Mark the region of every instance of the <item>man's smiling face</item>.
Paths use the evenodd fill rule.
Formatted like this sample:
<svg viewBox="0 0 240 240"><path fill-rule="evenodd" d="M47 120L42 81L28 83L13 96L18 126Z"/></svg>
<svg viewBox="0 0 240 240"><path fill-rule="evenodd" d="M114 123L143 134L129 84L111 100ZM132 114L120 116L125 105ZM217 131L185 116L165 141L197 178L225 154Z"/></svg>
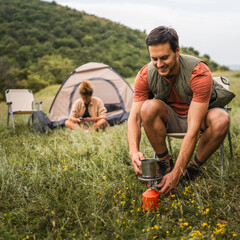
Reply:
<svg viewBox="0 0 240 240"><path fill-rule="evenodd" d="M179 70L179 60L180 50L179 46L176 51L175 53L171 48L170 44L168 42L163 44L153 45L149 46L148 48L151 59L152 64L155 66L158 72L161 76L166 77L174 75L177 75Z"/></svg>

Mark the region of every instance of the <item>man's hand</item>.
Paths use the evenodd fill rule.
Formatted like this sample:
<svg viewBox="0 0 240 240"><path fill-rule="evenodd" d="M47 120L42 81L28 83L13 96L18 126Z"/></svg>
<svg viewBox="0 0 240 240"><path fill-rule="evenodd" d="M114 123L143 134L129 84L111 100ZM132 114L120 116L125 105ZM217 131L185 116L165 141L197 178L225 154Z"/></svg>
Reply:
<svg viewBox="0 0 240 240"><path fill-rule="evenodd" d="M76 118L72 116L70 116L69 120L70 120L75 123L81 123L79 122L83 121L78 118Z"/></svg>
<svg viewBox="0 0 240 240"><path fill-rule="evenodd" d="M86 119L85 117L83 121L86 122L92 122L94 120L90 117L87 117Z"/></svg>
<svg viewBox="0 0 240 240"><path fill-rule="evenodd" d="M171 172L165 175L160 183L160 184L157 185L158 189L159 187L160 189L159 193L162 195L167 195L172 191L176 190L177 187L179 183L181 176L181 175L174 173L176 172L171 171Z"/></svg>
<svg viewBox="0 0 240 240"><path fill-rule="evenodd" d="M83 119L85 120L83 121L88 122L96 122L102 118L98 117L88 117Z"/></svg>
<svg viewBox="0 0 240 240"><path fill-rule="evenodd" d="M143 174L142 173L142 171L138 168L141 167L141 160L144 159L144 155L140 152L136 152L131 154L130 153L130 157L132 161L132 165L136 174L139 175Z"/></svg>

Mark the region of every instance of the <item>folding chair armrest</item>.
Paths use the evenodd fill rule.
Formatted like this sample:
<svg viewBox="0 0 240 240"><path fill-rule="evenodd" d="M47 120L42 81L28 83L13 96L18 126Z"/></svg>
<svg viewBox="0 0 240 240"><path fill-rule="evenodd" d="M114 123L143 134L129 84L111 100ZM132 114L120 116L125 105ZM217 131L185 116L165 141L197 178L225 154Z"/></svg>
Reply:
<svg viewBox="0 0 240 240"><path fill-rule="evenodd" d="M38 102L35 102L35 104L40 105L42 105L42 101Z"/></svg>
<svg viewBox="0 0 240 240"><path fill-rule="evenodd" d="M42 101L38 102L34 102L35 107L37 104L37 109L40 110L42 110Z"/></svg>
<svg viewBox="0 0 240 240"><path fill-rule="evenodd" d="M228 111L231 111L233 109L230 107L226 107L224 108Z"/></svg>
<svg viewBox="0 0 240 240"><path fill-rule="evenodd" d="M232 110L232 108L227 105L223 108L227 111L227 112Z"/></svg>
<svg viewBox="0 0 240 240"><path fill-rule="evenodd" d="M12 112L12 102L6 102L6 103L8 106L8 115L10 114L14 114Z"/></svg>

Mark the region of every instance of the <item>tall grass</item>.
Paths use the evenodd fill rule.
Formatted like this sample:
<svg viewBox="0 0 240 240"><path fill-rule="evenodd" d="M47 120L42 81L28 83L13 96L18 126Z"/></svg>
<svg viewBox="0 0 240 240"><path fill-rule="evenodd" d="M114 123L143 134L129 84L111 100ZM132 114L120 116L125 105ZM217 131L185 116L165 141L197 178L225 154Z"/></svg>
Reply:
<svg viewBox="0 0 240 240"><path fill-rule="evenodd" d="M147 189L146 185L135 176L128 154L126 135L127 128L126 123L103 131L87 133L81 130L73 131L61 128L45 134L34 134L29 131L26 123L28 116L16 116L16 134L11 127L6 128L6 115L7 109L4 103L0 103L0 239L239 239L240 235L239 224L240 226L239 161L240 156L239 97L233 100L231 105L233 109L231 113L232 121L231 125L235 162L230 161L229 147L225 139L224 172L220 167L220 154L218 150L204 166L205 177L186 185L181 184L175 194L167 197L161 197L158 210L146 212L141 209L141 194ZM43 100L44 111L48 112L52 100L59 86L54 86L35 94L36 100ZM224 72L231 80L234 92L239 95L239 72ZM141 148L146 157L152 157L153 152L145 134L142 132ZM173 140L174 158L176 158L180 146L181 140Z"/></svg>

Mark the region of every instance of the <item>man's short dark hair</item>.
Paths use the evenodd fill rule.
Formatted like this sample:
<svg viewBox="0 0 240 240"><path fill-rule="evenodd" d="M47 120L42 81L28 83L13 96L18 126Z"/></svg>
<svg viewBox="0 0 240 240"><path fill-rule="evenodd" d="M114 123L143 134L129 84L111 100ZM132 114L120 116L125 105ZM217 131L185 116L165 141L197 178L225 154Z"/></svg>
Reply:
<svg viewBox="0 0 240 240"><path fill-rule="evenodd" d="M176 31L172 28L170 28L163 26L159 26L151 31L147 37L146 39L146 43L147 47L154 45L155 45L161 44L169 42L172 50L174 51L172 52L176 52L177 48L179 45L178 35Z"/></svg>

